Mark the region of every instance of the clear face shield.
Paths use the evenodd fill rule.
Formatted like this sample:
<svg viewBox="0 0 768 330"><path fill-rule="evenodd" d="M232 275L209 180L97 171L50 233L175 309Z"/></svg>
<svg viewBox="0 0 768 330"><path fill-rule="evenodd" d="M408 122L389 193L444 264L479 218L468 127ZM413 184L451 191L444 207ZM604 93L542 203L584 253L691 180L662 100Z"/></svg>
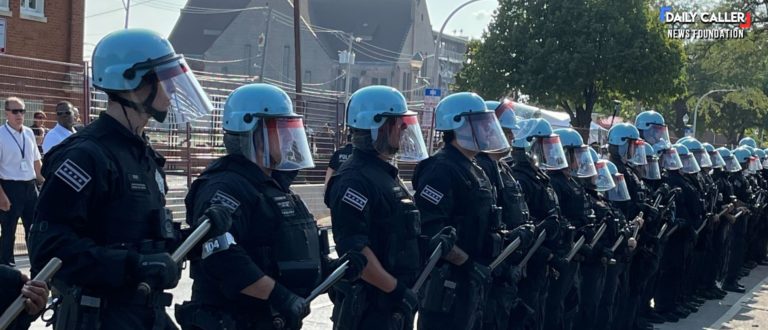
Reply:
<svg viewBox="0 0 768 330"><path fill-rule="evenodd" d="M454 131L458 144L463 148L471 151L493 153L500 153L508 150L510 146L504 133L494 112L482 112L480 113L470 113L462 115L464 118L464 123Z"/></svg>
<svg viewBox="0 0 768 330"><path fill-rule="evenodd" d="M600 192L604 192L614 188L616 185L610 172L607 165L605 160L601 160L595 163L596 175L592 178L592 182L596 188L594 189Z"/></svg>
<svg viewBox="0 0 768 330"><path fill-rule="evenodd" d="M650 180L661 180L661 174L658 157L654 156L648 156L647 159L647 164L642 166L638 166L637 169L643 179Z"/></svg>
<svg viewBox="0 0 768 330"><path fill-rule="evenodd" d="M682 164L681 172L688 174L693 174L697 173L701 171L701 169L693 154L689 153L681 156L680 157Z"/></svg>
<svg viewBox="0 0 768 330"><path fill-rule="evenodd" d="M408 115L410 116L385 117L384 121L379 128L370 130L374 148L381 154L386 155L393 156L395 160L406 162L418 162L428 157L420 126L416 115Z"/></svg>
<svg viewBox="0 0 768 330"><path fill-rule="evenodd" d="M627 162L635 166L639 166L647 164L645 148L644 145L644 141L639 139L640 140L630 140L626 145L622 146L627 148L625 155Z"/></svg>
<svg viewBox="0 0 768 330"><path fill-rule="evenodd" d="M709 168L713 167L713 164L708 152L705 151L707 150L694 150L692 152L695 158L698 163L699 167L704 168Z"/></svg>
<svg viewBox="0 0 768 330"><path fill-rule="evenodd" d="M554 134L548 137L537 137L532 144L531 150L532 156L536 161L539 167L544 170L560 170L568 167L565 155L558 135Z"/></svg>
<svg viewBox="0 0 768 330"><path fill-rule="evenodd" d="M663 151L661 157L661 165L664 169L671 170L677 170L683 167L682 161L677 152L676 148L671 148Z"/></svg>
<svg viewBox="0 0 768 330"><path fill-rule="evenodd" d="M597 175L594 163L592 161L591 155L589 151L589 147L585 145L577 148L568 148L569 153L573 153L570 155L569 163L571 167L571 173L577 177L582 178L588 178Z"/></svg>
<svg viewBox="0 0 768 330"><path fill-rule="evenodd" d="M291 171L314 167L314 164L304 128L302 117L276 117L274 118L259 118L259 122L252 133L252 143L251 152L245 155L253 162L265 168L284 171Z"/></svg>
<svg viewBox="0 0 768 330"><path fill-rule="evenodd" d="M738 172L742 170L742 168L736 157L732 156L728 156L730 157L725 157L723 158L725 165L726 171L729 172L733 173Z"/></svg>
<svg viewBox="0 0 768 330"><path fill-rule="evenodd" d="M653 146L655 150L662 149L667 146L671 145L669 136L667 126L663 125L651 124L644 132L643 139Z"/></svg>
<svg viewBox="0 0 768 330"><path fill-rule="evenodd" d="M768 167L768 157L767 157L765 158L764 158L761 164L763 168L764 169Z"/></svg>
<svg viewBox="0 0 768 330"><path fill-rule="evenodd" d="M722 168L725 166L725 162L719 152L715 151L711 152L707 152L712 163L712 167L715 168Z"/></svg>
<svg viewBox="0 0 768 330"><path fill-rule="evenodd" d="M183 58L177 61L155 67L153 70L158 80L158 94L157 98L162 99L160 94L164 93L168 101L167 107L168 115L177 123L186 123L210 113L213 107L207 95L202 88Z"/></svg>
<svg viewBox="0 0 768 330"><path fill-rule="evenodd" d="M748 173L753 174L757 173L761 168L759 163L756 157L752 156L750 156L747 165L747 169Z"/></svg>
<svg viewBox="0 0 768 330"><path fill-rule="evenodd" d="M607 196L609 200L614 201L626 201L630 200L630 197L625 179L623 174L618 173L613 176L616 185L614 188L607 191Z"/></svg>

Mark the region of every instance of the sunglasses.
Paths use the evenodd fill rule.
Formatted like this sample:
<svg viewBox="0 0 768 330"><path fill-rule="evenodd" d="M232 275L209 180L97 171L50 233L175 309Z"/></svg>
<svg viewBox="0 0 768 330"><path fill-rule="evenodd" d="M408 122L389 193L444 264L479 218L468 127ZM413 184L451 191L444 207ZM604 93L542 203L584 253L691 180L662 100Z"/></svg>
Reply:
<svg viewBox="0 0 768 330"><path fill-rule="evenodd" d="M26 110L24 109L6 109L6 111L10 111L13 114L24 114Z"/></svg>
<svg viewBox="0 0 768 330"><path fill-rule="evenodd" d="M62 116L66 115L70 115L73 113L70 111L65 111L61 112L56 112L57 115Z"/></svg>

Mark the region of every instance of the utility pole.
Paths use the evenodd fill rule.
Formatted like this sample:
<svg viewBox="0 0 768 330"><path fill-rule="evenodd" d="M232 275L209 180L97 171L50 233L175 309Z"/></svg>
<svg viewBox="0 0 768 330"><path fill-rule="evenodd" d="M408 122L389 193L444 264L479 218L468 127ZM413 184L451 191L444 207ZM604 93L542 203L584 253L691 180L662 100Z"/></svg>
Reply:
<svg viewBox="0 0 768 330"><path fill-rule="evenodd" d="M294 31L295 53L295 85L296 101L297 107L301 114L305 114L304 108L301 95L302 93L302 79L301 56L301 47L300 32L301 28L300 23L301 18L300 7L300 0L294 0Z"/></svg>
<svg viewBox="0 0 768 330"><path fill-rule="evenodd" d="M346 62L347 60L347 65L345 77L345 109L349 102L351 85L351 70L354 59L353 50L354 34L350 34L348 45L347 55ZM346 110L342 117L345 124L347 119L346 116Z"/></svg>
<svg viewBox="0 0 768 330"><path fill-rule="evenodd" d="M127 29L129 24L130 8L131 4L131 0L127 0L127 5L125 2L124 5L126 11L124 28Z"/></svg>
<svg viewBox="0 0 768 330"><path fill-rule="evenodd" d="M268 47L270 27L272 18L272 9L273 8L269 7L264 37L264 44L262 48L261 68L260 69L261 72L259 76L259 82L264 83L264 77L266 61Z"/></svg>

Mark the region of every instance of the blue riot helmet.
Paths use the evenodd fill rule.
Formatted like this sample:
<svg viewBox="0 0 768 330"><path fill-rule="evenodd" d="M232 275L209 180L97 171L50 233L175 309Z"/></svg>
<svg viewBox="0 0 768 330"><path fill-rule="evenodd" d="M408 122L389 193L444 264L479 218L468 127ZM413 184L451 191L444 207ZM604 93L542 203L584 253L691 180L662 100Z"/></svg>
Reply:
<svg viewBox="0 0 768 330"><path fill-rule="evenodd" d="M367 146L362 149L371 147L379 154L392 159L407 162L417 162L428 157L423 137L416 112L409 111L404 96L397 89L386 86L369 86L360 89L351 95L348 106L347 119L347 125L354 129L370 132L370 142L372 146Z"/></svg>
<svg viewBox="0 0 768 330"><path fill-rule="evenodd" d="M125 107L129 107L148 114L158 122L163 123L168 115L177 123L183 123L191 121L209 113L214 108L181 54L176 54L169 41L153 31L142 29L124 29L109 34L99 41L92 54L92 79L94 87L107 93L111 99Z"/></svg>
<svg viewBox="0 0 768 330"><path fill-rule="evenodd" d="M742 146L732 150L733 155L740 164L742 169L746 169L748 174L754 174L758 171L759 167L758 166L756 157L752 156L751 151L746 147Z"/></svg>
<svg viewBox="0 0 768 330"><path fill-rule="evenodd" d="M643 148L645 149L647 164L640 166L636 167L636 168L643 179L652 180L661 180L661 174L658 157L655 153L651 145L646 142L643 142Z"/></svg>
<svg viewBox="0 0 768 330"><path fill-rule="evenodd" d="M678 144L684 145L694 156L700 168L709 168L713 167L711 158L701 142L694 138L690 138L678 140Z"/></svg>
<svg viewBox="0 0 768 330"><path fill-rule="evenodd" d="M444 132L452 131L459 146L467 150L478 152L498 153L509 149L509 144L497 118L494 112L486 109L485 101L475 93L465 92L452 94L440 101L435 111L435 130Z"/></svg>
<svg viewBox="0 0 768 330"><path fill-rule="evenodd" d="M753 148L757 148L757 144L755 140L753 138L749 137L743 137L739 142L739 146L749 146Z"/></svg>
<svg viewBox="0 0 768 330"><path fill-rule="evenodd" d="M293 105L289 96L281 89L275 86L267 84L248 84L240 87L231 92L224 106L223 119L223 128L228 135L237 137L236 144L233 140L225 139L225 144L229 152L236 148L243 156L264 168L288 171L314 167L314 164L307 139L302 116L294 112Z"/></svg>
<svg viewBox="0 0 768 330"><path fill-rule="evenodd" d="M763 150L766 156L762 161L763 168L768 168L768 148L767 148Z"/></svg>
<svg viewBox="0 0 768 330"><path fill-rule="evenodd" d="M612 152L617 152L623 161L636 166L647 164L645 149L638 130L630 124L624 123L620 123L612 126L608 133L608 137L609 149L617 148Z"/></svg>
<svg viewBox="0 0 768 330"><path fill-rule="evenodd" d="M502 101L486 101L485 103L488 110L493 110L499 121L503 131L509 143L514 143L515 137L514 132L520 129L518 123L518 119L514 111L514 103L505 97Z"/></svg>
<svg viewBox="0 0 768 330"><path fill-rule="evenodd" d="M560 141L562 145L572 174L577 177L584 178L595 176L597 173L589 151L591 148L583 143L583 140L580 134L572 128L560 128L552 132L560 136Z"/></svg>
<svg viewBox="0 0 768 330"><path fill-rule="evenodd" d="M712 168L722 168L725 166L725 162L718 151L710 144L708 143L702 143L702 144L704 148L707 152L711 160L712 164Z"/></svg>
<svg viewBox="0 0 768 330"><path fill-rule="evenodd" d="M654 146L654 150L659 154L660 164L663 169L668 170L678 170L682 168L682 162L677 150L670 144L659 144L656 146Z"/></svg>
<svg viewBox="0 0 768 330"><path fill-rule="evenodd" d="M609 200L614 201L627 201L631 199L628 190L626 182L623 174L618 172L617 168L613 162L606 160L602 160L599 162L604 162L609 171L613 177L613 180L615 184L615 187L607 191L607 196Z"/></svg>
<svg viewBox="0 0 768 330"><path fill-rule="evenodd" d="M639 131L642 138L653 146L655 150L667 150L671 144L667 127L663 116L657 112L652 110L650 111L643 111L636 116L635 122L635 126Z"/></svg>
<svg viewBox="0 0 768 330"><path fill-rule="evenodd" d="M753 168L749 171L757 171L762 170L762 165L757 153L757 149L747 144L740 146L740 148L744 148L748 150L753 157L755 158L754 165L752 165Z"/></svg>
<svg viewBox="0 0 768 330"><path fill-rule="evenodd" d="M685 145L681 144L674 144L672 147L676 149L682 163L681 172L688 174L694 174L702 171L696 160L693 154Z"/></svg>
<svg viewBox="0 0 768 330"><path fill-rule="evenodd" d="M716 150L723 160L725 164L725 171L732 173L738 172L742 170L742 168L739 162L736 158L731 151L724 147L721 147L716 149Z"/></svg>
<svg viewBox="0 0 768 330"><path fill-rule="evenodd" d="M554 134L550 124L542 118L533 118L532 119L524 120L519 123L520 128L516 134L516 138L514 144L514 148L524 148L530 145L530 155L541 169L548 170L559 170L568 167L567 161L558 135Z"/></svg>
<svg viewBox="0 0 768 330"><path fill-rule="evenodd" d="M598 160L600 160L600 156L598 155L597 151L594 150L594 148L589 148L590 155L592 159L593 163L597 163Z"/></svg>

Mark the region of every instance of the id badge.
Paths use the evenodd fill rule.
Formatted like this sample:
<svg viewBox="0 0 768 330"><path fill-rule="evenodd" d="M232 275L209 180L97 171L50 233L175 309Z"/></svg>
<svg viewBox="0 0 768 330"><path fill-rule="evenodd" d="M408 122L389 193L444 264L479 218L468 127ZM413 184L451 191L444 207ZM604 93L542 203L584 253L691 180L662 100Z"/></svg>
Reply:
<svg viewBox="0 0 768 330"><path fill-rule="evenodd" d="M21 165L20 167L22 171L27 171L29 170L29 166L27 162L22 160Z"/></svg>

